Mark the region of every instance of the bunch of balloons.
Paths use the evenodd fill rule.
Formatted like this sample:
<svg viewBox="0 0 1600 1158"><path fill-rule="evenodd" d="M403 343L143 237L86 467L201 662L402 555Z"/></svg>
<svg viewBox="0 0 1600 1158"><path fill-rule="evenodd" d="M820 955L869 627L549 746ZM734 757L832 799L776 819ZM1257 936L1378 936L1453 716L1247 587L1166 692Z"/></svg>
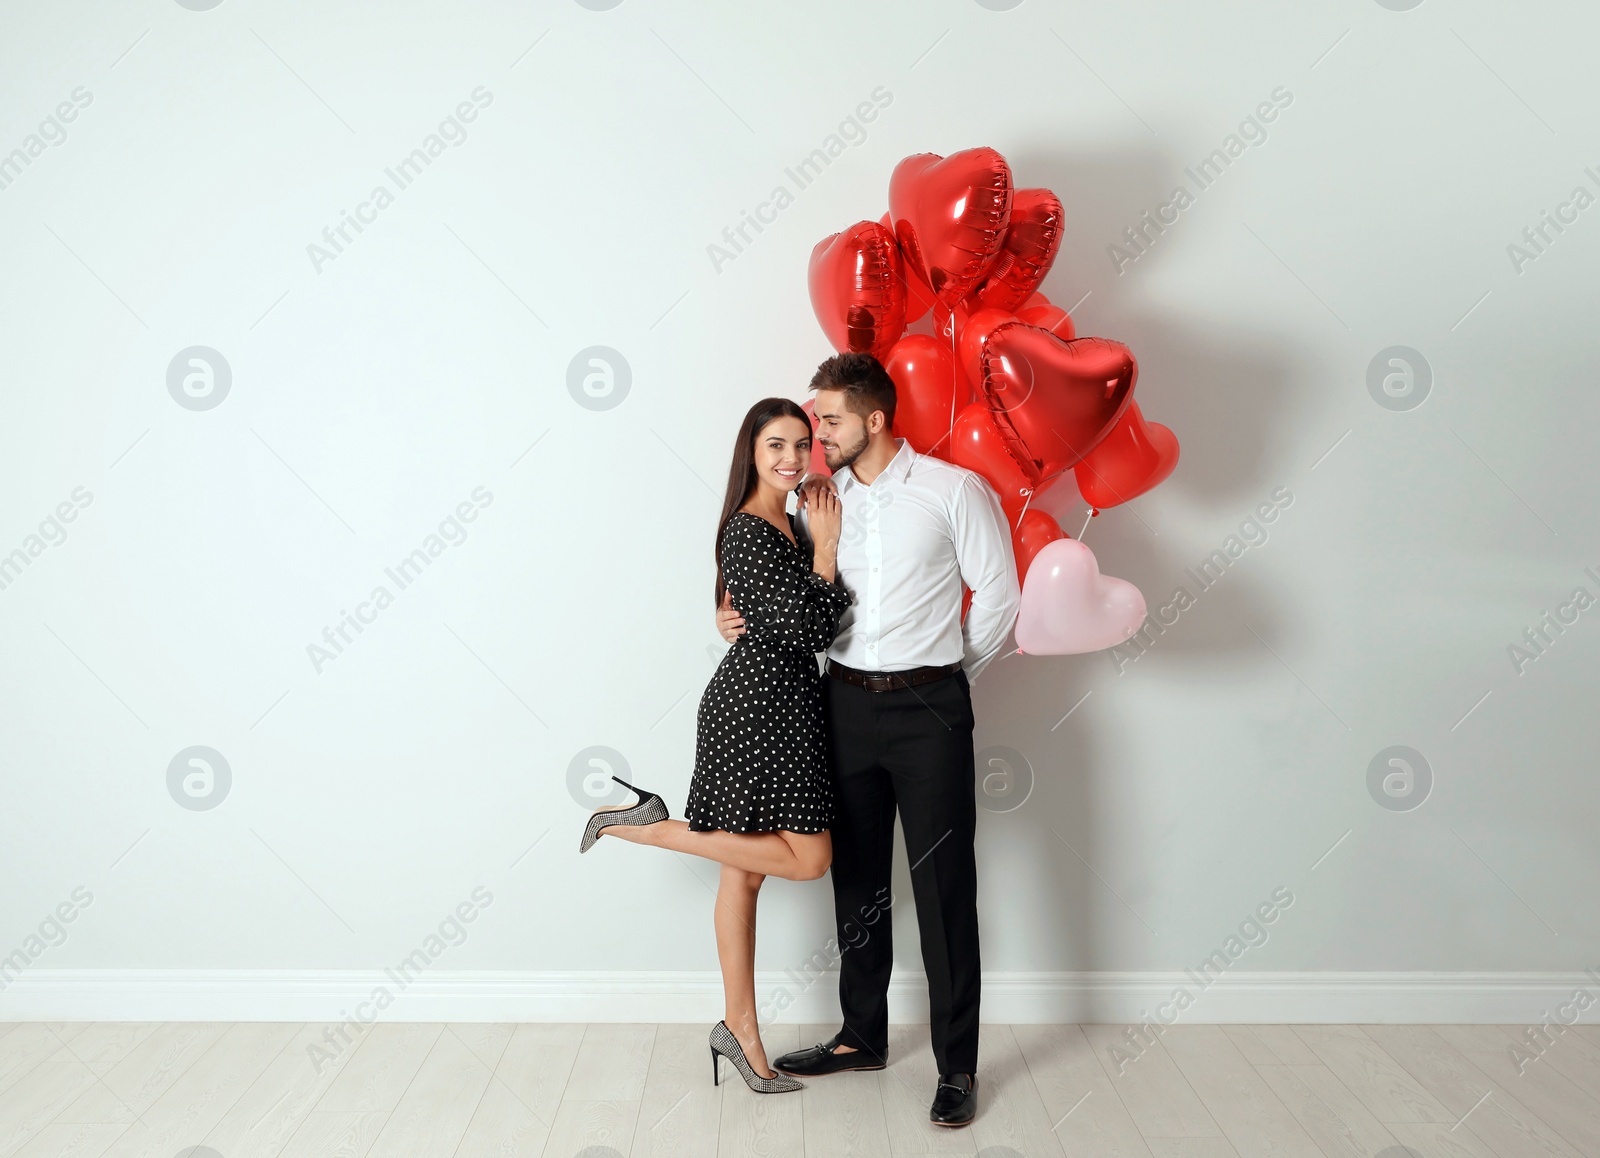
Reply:
<svg viewBox="0 0 1600 1158"><path fill-rule="evenodd" d="M888 211L880 221L862 221L817 243L809 263L809 292L821 328L837 350L870 352L884 365L897 387L894 432L918 451L976 471L994 487L1009 521L1023 594L1015 635L1021 652L1070 655L1115 646L1136 632L1147 614L1144 599L1131 583L1101 574L1093 554L1030 500L1069 469L1093 514L1143 494L1171 475L1179 446L1170 428L1145 420L1133 396L1138 366L1129 348L1108 338L1076 336L1071 317L1038 291L1060 246L1063 215L1060 200L1048 188L1015 189L1005 157L984 146L948 155L917 154L900 161L890 178ZM906 329L931 311L934 334L907 334ZM817 447L812 469L827 473Z"/></svg>

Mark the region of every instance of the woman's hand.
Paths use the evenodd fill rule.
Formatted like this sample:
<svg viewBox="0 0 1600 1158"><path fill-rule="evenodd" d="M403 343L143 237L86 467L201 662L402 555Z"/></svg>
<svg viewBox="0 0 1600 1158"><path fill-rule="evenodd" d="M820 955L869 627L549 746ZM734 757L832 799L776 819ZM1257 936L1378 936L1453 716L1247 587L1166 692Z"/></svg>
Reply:
<svg viewBox="0 0 1600 1158"><path fill-rule="evenodd" d="M808 505L807 525L814 547L813 571L830 581L834 579L838 546L842 523L842 506L836 493L830 488L819 488L811 496Z"/></svg>
<svg viewBox="0 0 1600 1158"><path fill-rule="evenodd" d="M827 491L833 494L837 494L837 486L832 477L818 474L811 474L803 482L797 491L797 506L802 509L807 506L809 498L823 491Z"/></svg>
<svg viewBox="0 0 1600 1158"><path fill-rule="evenodd" d="M722 603L716 615L716 627L723 639L730 644L734 643L746 630L744 619L731 603L731 593L725 591Z"/></svg>

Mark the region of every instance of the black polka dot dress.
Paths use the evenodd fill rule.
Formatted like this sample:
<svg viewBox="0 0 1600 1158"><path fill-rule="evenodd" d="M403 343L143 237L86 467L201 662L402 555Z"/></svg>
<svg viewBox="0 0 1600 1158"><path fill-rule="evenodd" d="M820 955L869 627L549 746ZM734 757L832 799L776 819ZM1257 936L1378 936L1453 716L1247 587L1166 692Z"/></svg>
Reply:
<svg viewBox="0 0 1600 1158"><path fill-rule="evenodd" d="M817 653L827 649L837 632L839 617L853 600L849 590L812 572L812 546L790 515L797 543L761 516L739 510L730 517L724 532L720 563L733 606L744 617L746 629L726 653L707 686L699 704L695 768L685 810L689 829L699 831L818 833L829 829L833 818L833 789L828 771Z"/></svg>

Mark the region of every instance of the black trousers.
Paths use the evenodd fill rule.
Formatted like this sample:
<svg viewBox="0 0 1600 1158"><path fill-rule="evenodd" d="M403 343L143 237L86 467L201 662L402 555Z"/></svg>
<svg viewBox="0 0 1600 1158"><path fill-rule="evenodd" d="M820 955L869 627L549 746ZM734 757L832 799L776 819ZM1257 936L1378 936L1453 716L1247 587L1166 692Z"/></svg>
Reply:
<svg viewBox="0 0 1600 1158"><path fill-rule="evenodd" d="M976 1073L979 1026L980 970L974 841L976 816L972 705L967 676L961 672L916 687L875 692L823 676L831 771L837 796L831 872L841 955L840 999L844 1021L839 1041L884 1058L888 1042L887 993L893 961L890 920L878 917L891 891L894 819L898 809L908 854L924 965L929 987L932 1046L940 1073Z"/></svg>

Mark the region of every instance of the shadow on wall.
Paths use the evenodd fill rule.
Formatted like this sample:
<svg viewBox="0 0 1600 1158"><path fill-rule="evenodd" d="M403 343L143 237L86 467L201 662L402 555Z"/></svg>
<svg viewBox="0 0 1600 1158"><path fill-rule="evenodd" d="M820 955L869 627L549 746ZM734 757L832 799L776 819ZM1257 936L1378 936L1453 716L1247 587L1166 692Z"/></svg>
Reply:
<svg viewBox="0 0 1600 1158"><path fill-rule="evenodd" d="M1019 150L1007 154L1019 187L1047 187L1059 194L1066 212L1062 246L1042 292L1073 315L1078 336L1102 336L1126 343L1140 363L1137 396L1147 417L1173 428L1184 447L1177 468L1161 489L1174 506L1239 513L1196 557L1140 517L1141 500L1100 513L1082 533L1106 573L1128 579L1146 595L1151 617L1141 635L1115 651L1076 656L1014 656L998 661L975 686L980 820L979 847L985 945L1017 969L1088 971L1144 967L1144 963L1112 958L1084 932L1138 921L1171 968L1183 968L1183 945L1155 942L1167 900L1130 895L1139 882L1109 882L1097 877L1105 865L1156 864L1155 851L1128 847L1126 831L1113 849L1101 829L1105 801L1100 786L1126 774L1115 745L1103 736L1092 694L1129 677L1143 657L1156 650L1198 678L1221 662L1275 664L1242 620L1271 644L1284 621L1271 589L1236 564L1239 551L1268 549L1279 520L1293 521L1297 479L1269 475L1262 468L1292 406L1285 393L1297 377L1290 344L1264 348L1256 330L1202 330L1152 308L1140 284L1182 248L1194 215L1206 212L1204 191L1129 264L1125 231L1191 181L1171 161L1149 151L1036 155ZM1036 500L1075 538L1089 513L1068 474ZM1001 858L1049 881L1024 893L1052 898L1048 913L1019 910L1016 883L1001 878L994 862ZM914 940L899 962L917 968Z"/></svg>

